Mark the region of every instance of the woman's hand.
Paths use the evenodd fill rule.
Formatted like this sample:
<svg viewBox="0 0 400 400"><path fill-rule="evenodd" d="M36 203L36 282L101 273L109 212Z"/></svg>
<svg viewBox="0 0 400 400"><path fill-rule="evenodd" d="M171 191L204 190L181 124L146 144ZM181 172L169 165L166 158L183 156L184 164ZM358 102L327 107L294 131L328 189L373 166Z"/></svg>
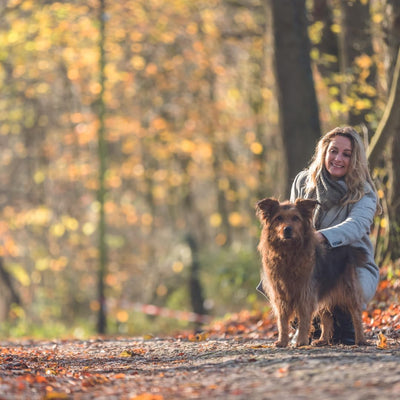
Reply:
<svg viewBox="0 0 400 400"><path fill-rule="evenodd" d="M326 239L325 236L318 231L316 233L315 231L315 236L318 242L323 244L326 243Z"/></svg>

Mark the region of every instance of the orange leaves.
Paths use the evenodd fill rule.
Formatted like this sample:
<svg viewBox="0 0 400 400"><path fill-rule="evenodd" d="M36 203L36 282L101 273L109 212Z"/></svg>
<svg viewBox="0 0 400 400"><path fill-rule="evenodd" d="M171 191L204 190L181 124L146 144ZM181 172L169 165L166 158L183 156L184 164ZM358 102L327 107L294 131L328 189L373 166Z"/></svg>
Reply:
<svg viewBox="0 0 400 400"><path fill-rule="evenodd" d="M136 55L131 58L130 62L132 66L135 70L140 71L144 69L146 64L145 59L142 57L138 55Z"/></svg>
<svg viewBox="0 0 400 400"><path fill-rule="evenodd" d="M161 395L157 395L149 393L145 393L138 395L134 397L131 397L130 400L162 400L165 398Z"/></svg>
<svg viewBox="0 0 400 400"><path fill-rule="evenodd" d="M95 386L99 384L103 384L109 381L109 379L105 376L101 374L95 374L89 376L82 381L82 386L85 387L90 387Z"/></svg>
<svg viewBox="0 0 400 400"><path fill-rule="evenodd" d="M377 334L379 339L378 348L385 348L386 342L383 333L387 336L393 338L398 338L400 333L400 305L398 302L398 294L399 288L396 281L382 280L379 284L376 294L374 298L374 302L367 311L364 311L362 315L365 329L372 334ZM371 307L375 305L376 308Z"/></svg>
<svg viewBox="0 0 400 400"><path fill-rule="evenodd" d="M358 57L355 59L355 63L360 69L359 77L361 81L365 84L365 80L367 79L370 74L370 71L372 67L374 62L372 58L366 54L362 54L362 55Z"/></svg>
<svg viewBox="0 0 400 400"><path fill-rule="evenodd" d="M289 365L286 365L281 367L276 371L275 375L279 378L282 378L287 376L289 373L290 367Z"/></svg>
<svg viewBox="0 0 400 400"><path fill-rule="evenodd" d="M219 320L215 321L209 326L207 332L215 334L220 334L228 336L233 335L249 334L251 333L263 335L265 337L272 337L277 331L275 321L271 314L267 313L264 314L260 312L244 310L241 312L227 316L224 320Z"/></svg>
<svg viewBox="0 0 400 400"><path fill-rule="evenodd" d="M377 348L382 349L386 349L388 347L387 340L386 336L384 334L380 333L378 335L378 339Z"/></svg>
<svg viewBox="0 0 400 400"><path fill-rule="evenodd" d="M55 392L52 391L48 392L47 392L43 400L64 400L70 399L70 397L67 393L54 391Z"/></svg>
<svg viewBox="0 0 400 400"><path fill-rule="evenodd" d="M193 141L187 140L183 140L180 145L181 146L181 150L185 153L193 154L196 149L196 145Z"/></svg>
<svg viewBox="0 0 400 400"><path fill-rule="evenodd" d="M237 212L232 212L234 213L230 213L228 219L229 217L229 222L231 226L236 227L237 227L241 226L243 222L243 218L241 214Z"/></svg>
<svg viewBox="0 0 400 400"><path fill-rule="evenodd" d="M6 222L4 221L0 221L0 235L1 239L0 246L0 257L7 255L14 257L18 254L18 248L12 236L12 232L11 231L12 227L10 227L10 221ZM10 211L11 218L13 221L14 210L10 207L8 207L8 211ZM9 214L9 212L6 213Z"/></svg>
<svg viewBox="0 0 400 400"><path fill-rule="evenodd" d="M153 128L158 131L161 131L166 129L167 127L167 122L164 118L158 117L154 119L151 124L152 128Z"/></svg>
<svg viewBox="0 0 400 400"><path fill-rule="evenodd" d="M199 342L207 340L209 337L209 333L205 332L201 332L194 335L189 335L188 339L192 342Z"/></svg>
<svg viewBox="0 0 400 400"><path fill-rule="evenodd" d="M255 154L259 155L262 154L263 150L263 147L261 143L257 142L252 142L250 146L250 150Z"/></svg>
<svg viewBox="0 0 400 400"><path fill-rule="evenodd" d="M140 348L136 348L132 349L129 349L125 350L119 354L119 357L127 357L144 356L147 352L147 350Z"/></svg>
<svg viewBox="0 0 400 400"><path fill-rule="evenodd" d="M390 332L400 332L400 304L389 304L386 309L376 309L369 312L363 312L363 320L366 325L368 330L370 330L374 332L378 331L383 330Z"/></svg>

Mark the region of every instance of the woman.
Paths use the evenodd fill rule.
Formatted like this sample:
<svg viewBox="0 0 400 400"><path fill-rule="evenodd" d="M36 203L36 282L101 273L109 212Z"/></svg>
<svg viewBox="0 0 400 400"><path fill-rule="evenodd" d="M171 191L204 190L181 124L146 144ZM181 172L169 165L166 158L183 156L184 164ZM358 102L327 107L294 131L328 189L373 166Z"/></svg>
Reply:
<svg viewBox="0 0 400 400"><path fill-rule="evenodd" d="M317 230L316 234L319 241L327 243L331 247L346 245L363 248L368 254L366 263L358 267L357 271L363 293L364 306L370 301L374 295L379 281L379 270L374 261L374 251L369 235L374 216L377 210L377 199L376 190L370 175L364 145L358 133L351 127L337 127L321 138L316 147L314 156L308 168L297 175L292 186L290 200L293 201L297 198L310 198L317 199L320 204L316 209L314 216L314 225ZM334 342L354 345L354 331L350 316L338 309L334 311L335 325Z"/></svg>

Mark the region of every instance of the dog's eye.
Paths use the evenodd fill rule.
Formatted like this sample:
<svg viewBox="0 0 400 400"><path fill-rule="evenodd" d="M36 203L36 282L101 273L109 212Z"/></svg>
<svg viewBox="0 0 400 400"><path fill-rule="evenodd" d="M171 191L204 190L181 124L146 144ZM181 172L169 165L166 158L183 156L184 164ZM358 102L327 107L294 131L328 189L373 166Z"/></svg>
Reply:
<svg viewBox="0 0 400 400"><path fill-rule="evenodd" d="M295 222L296 222L300 221L300 217L296 215L292 217L292 221Z"/></svg>
<svg viewBox="0 0 400 400"><path fill-rule="evenodd" d="M280 221L279 222L283 221L284 217L283 219L283 216L279 215L276 217L276 221Z"/></svg>

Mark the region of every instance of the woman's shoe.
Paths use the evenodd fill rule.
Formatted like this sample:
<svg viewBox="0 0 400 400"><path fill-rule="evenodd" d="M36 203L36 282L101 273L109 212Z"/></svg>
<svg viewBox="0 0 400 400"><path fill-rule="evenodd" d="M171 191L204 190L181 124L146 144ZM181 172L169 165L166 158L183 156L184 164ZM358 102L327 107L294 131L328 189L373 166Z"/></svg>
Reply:
<svg viewBox="0 0 400 400"><path fill-rule="evenodd" d="M353 324L352 319L350 314L336 307L333 314L334 318L334 325L333 342L334 344L355 345L355 333Z"/></svg>

